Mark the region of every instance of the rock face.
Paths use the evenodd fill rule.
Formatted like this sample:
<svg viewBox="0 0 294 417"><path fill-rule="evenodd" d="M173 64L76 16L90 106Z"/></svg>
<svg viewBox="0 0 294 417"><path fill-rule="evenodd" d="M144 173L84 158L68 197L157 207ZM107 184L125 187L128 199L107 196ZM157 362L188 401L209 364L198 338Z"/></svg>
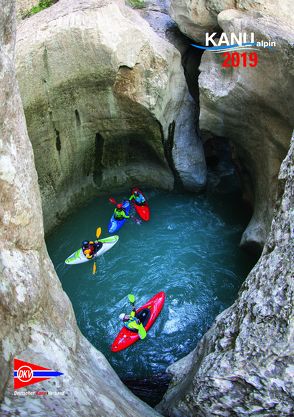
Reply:
<svg viewBox="0 0 294 417"><path fill-rule="evenodd" d="M294 410L293 396L294 392L294 369L293 264L294 239L293 229L294 219L293 214L294 192L294 136L291 148L281 167L279 178L279 196L284 195L279 200L269 236L260 259L244 283L240 295L234 304L217 317L216 322L206 334L193 352L169 368L174 377L171 386L158 408L164 415L174 417L214 417L249 416L280 417L293 416Z"/></svg>
<svg viewBox="0 0 294 417"><path fill-rule="evenodd" d="M153 410L144 404L124 387L102 354L93 348L78 330L71 304L62 289L46 250L43 233L41 202L31 144L28 137L14 69L14 25L13 21L14 1L1 0L0 35L0 129L0 181L1 193L0 216L0 395L0 416L30 416L34 415L51 417L64 416L79 417L104 416L149 417L160 416ZM58 396L28 397L14 396L13 387L13 361L14 357L65 373L61 377L39 383L39 388L29 387L29 391L35 391L39 389L64 393Z"/></svg>
<svg viewBox="0 0 294 417"><path fill-rule="evenodd" d="M188 95L179 52L169 43L160 39L138 13L117 0L61 0L56 4L21 23L18 29L17 52L17 72L30 138L33 145L42 198L46 232L73 207L94 193L114 191L133 184L171 189L175 183L172 171L177 171L184 186L197 190L205 185L206 170L201 142L192 147L199 153L195 160L201 160L202 168L191 164L182 175L182 162L172 161L172 152L169 152L170 143L181 144L185 136L179 128L172 129L173 125L177 127L183 101Z"/></svg>
<svg viewBox="0 0 294 417"><path fill-rule="evenodd" d="M277 187L277 178L280 165L287 152L294 122L294 102L292 93L294 86L293 50L294 32L291 28L272 18L259 15L258 19L253 15L231 10L227 10L219 14L218 19L219 24L226 33L244 31L248 33L254 32L257 40L270 39L278 45L272 50L260 48L258 52L259 64L253 68L244 67L230 68L221 68L223 59L220 55L205 51L201 61L199 82L200 96L200 128L211 132L218 136L226 137L234 144L235 152L244 173L243 177L248 178L247 187L253 191L253 204L254 210L252 218L242 237L241 245L261 249L264 244L271 223Z"/></svg>
<svg viewBox="0 0 294 417"><path fill-rule="evenodd" d="M251 0L171 0L170 15L177 23L181 31L189 37L199 42L205 42L205 32L210 32L219 31L220 27L217 18L218 14L223 11L229 9L236 9L242 11L256 12L275 17L293 25L293 4L292 0L281 0L273 2L272 0L258 0L260 1Z"/></svg>
<svg viewBox="0 0 294 417"><path fill-rule="evenodd" d="M16 0L16 15L18 20L21 20L24 14L28 11L34 6L38 5L39 1L40 0Z"/></svg>
<svg viewBox="0 0 294 417"><path fill-rule="evenodd" d="M253 68L240 66L235 68L222 68L223 56L206 51L202 56L199 81L200 97L200 128L217 136L229 139L234 147L234 155L237 160L243 180L245 192L253 207L253 216L241 239L241 245L256 251L261 251L270 227L276 193L278 172L281 162L286 155L293 126L294 103L291 92L294 87L293 51L294 31L287 23L292 17L291 10L294 6L287 2L274 3L267 1L254 2L248 1L195 1L190 2L182 1L177 2L171 1L172 14L183 32L201 42L204 32L220 29L227 33L254 32L256 41L269 40L276 42L276 47L271 50L260 48L258 52L259 64ZM234 6L240 10L224 10ZM250 12L239 11L248 9ZM278 20L277 16L285 20Z"/></svg>

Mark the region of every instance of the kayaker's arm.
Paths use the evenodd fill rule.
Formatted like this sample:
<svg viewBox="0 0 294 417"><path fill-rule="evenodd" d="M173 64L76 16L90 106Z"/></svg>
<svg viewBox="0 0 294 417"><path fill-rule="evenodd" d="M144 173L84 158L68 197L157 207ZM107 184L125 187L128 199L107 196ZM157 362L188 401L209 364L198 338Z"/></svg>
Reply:
<svg viewBox="0 0 294 417"><path fill-rule="evenodd" d="M131 217L128 215L123 211L122 212L123 216L125 219L129 219Z"/></svg>
<svg viewBox="0 0 294 417"><path fill-rule="evenodd" d="M130 201L135 198L134 194L133 193L129 199L129 201Z"/></svg>

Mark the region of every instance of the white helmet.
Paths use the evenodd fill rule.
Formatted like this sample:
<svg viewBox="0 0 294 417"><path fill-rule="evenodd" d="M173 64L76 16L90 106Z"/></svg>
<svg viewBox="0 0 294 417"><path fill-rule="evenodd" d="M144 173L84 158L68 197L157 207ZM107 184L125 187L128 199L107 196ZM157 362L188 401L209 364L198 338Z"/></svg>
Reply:
<svg viewBox="0 0 294 417"><path fill-rule="evenodd" d="M125 317L125 313L121 313L119 316L119 319L123 321Z"/></svg>

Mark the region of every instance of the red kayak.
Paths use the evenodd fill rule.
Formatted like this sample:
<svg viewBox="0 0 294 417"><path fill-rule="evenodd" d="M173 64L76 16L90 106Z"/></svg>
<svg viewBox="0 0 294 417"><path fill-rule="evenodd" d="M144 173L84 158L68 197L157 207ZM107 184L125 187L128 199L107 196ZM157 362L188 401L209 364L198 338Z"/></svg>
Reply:
<svg viewBox="0 0 294 417"><path fill-rule="evenodd" d="M134 206L136 211L141 218L141 219L145 221L149 221L150 219L150 208L148 204L145 196L141 190L139 188L135 187L131 190L132 195L135 191L137 191L141 194L142 194L145 199L145 201L143 204L139 204L133 199Z"/></svg>
<svg viewBox="0 0 294 417"><path fill-rule="evenodd" d="M147 331L151 328L161 311L163 307L165 299L165 292L160 292L155 295L145 304L136 310L136 317L140 319L146 331ZM111 347L111 352L117 352L125 349L130 346L136 342L140 339L137 331L132 331L125 327L123 327L115 339Z"/></svg>

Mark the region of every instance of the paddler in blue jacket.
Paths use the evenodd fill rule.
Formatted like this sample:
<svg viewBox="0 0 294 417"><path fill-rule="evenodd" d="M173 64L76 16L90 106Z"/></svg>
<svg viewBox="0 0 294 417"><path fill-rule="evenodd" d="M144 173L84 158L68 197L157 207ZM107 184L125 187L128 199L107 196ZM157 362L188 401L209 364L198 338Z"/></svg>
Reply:
<svg viewBox="0 0 294 417"><path fill-rule="evenodd" d="M133 199L135 200L136 204L141 205L143 205L145 202L146 201L143 195L137 190L135 190L129 199L131 201Z"/></svg>
<svg viewBox="0 0 294 417"><path fill-rule="evenodd" d="M136 309L134 305L135 297L131 294L130 293L129 298L129 299L133 308L131 313L128 315L122 312L119 316L120 320L122 320L124 324L124 326L131 330L134 330L139 331L138 332L140 339L145 339L145 338L147 334L145 329L143 325L140 321L136 316Z"/></svg>
<svg viewBox="0 0 294 417"><path fill-rule="evenodd" d="M121 204L117 204L115 209L114 212L114 218L117 220L129 219L130 216L126 214L123 208L123 205Z"/></svg>

